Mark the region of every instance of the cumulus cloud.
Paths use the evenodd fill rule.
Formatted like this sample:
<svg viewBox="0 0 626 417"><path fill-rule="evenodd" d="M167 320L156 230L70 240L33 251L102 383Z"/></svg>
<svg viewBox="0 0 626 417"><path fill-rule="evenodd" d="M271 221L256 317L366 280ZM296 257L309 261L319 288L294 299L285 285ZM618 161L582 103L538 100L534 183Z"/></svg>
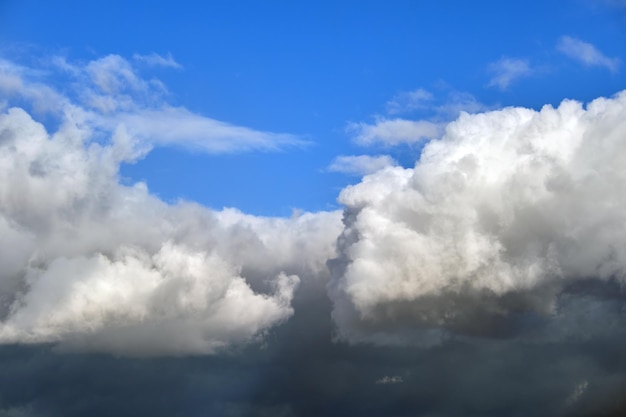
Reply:
<svg viewBox="0 0 626 417"><path fill-rule="evenodd" d="M448 126L442 138L427 143L415 168L388 167L343 190L339 199L346 209L344 216L345 228L337 243L341 256L328 262L334 276L329 288L334 304L333 314L341 338L384 343L414 342L429 345L438 343L449 334L497 337L514 337L528 323L558 313L561 298L587 279L604 286L613 281L623 283L626 276L626 219L623 209L626 203L622 190L626 185L624 138L626 134L626 92L610 99L600 98L586 105L566 99L557 109L547 105L539 111L515 107L474 115L464 114Z"/></svg>
<svg viewBox="0 0 626 417"><path fill-rule="evenodd" d="M271 328L287 320L293 313L291 302L302 275L312 281L325 271L325 260L334 254L334 242L340 230L340 213L305 213L287 220L250 216L233 209L215 212L191 203L167 204L152 196L142 182L126 187L118 182L119 163L136 157L137 147L131 140L142 132L131 129L140 123L132 120L114 127L112 116L106 131L92 122L96 117L109 117L106 112L87 111L59 95L60 127L51 133L22 108L8 108L0 116L0 217L0 343L54 343L65 349L107 352L135 356L158 355L209 354L228 347L258 339ZM142 90L148 87L115 59L93 66L99 88L115 93L129 89ZM144 118L159 117L164 109ZM204 120L202 128L212 128Z"/></svg>
<svg viewBox="0 0 626 417"><path fill-rule="evenodd" d="M190 415L201 410L217 415L445 415L449 416L520 415L623 415L624 357L623 226L625 93L611 99L599 99L585 107L572 101L537 111L516 108L462 117L448 127L443 137L430 143L414 169L386 166L343 192L344 225L338 212L304 213L287 219L252 216L231 208L214 212L193 203L166 204L149 193L144 184L121 185L118 180L119 163L130 155L123 128L104 140L69 107L58 129L47 129L23 109L9 108L0 114L0 326L0 415ZM429 348L332 342L333 331L347 340L388 344L418 343ZM115 355L56 355L56 350L115 353ZM127 356L178 355L137 361ZM240 346L262 338L262 346ZM327 282L327 258L333 280ZM238 346L238 356L227 347Z"/></svg>
<svg viewBox="0 0 626 417"><path fill-rule="evenodd" d="M488 71L493 74L493 75L488 84L491 87L497 87L502 90L506 90L514 81L520 78L528 76L532 74L532 70L527 60L515 58L503 58L493 63L489 64Z"/></svg>
<svg viewBox="0 0 626 417"><path fill-rule="evenodd" d="M557 48L560 52L573 59L587 66L598 66L606 68L612 72L617 72L620 62L618 58L611 58L605 55L594 46L593 44L585 42L576 38L568 36L562 36L557 43Z"/></svg>
<svg viewBox="0 0 626 417"><path fill-rule="evenodd" d="M334 160L328 167L328 171L344 173L346 174L360 176L370 174L389 166L397 165L396 161L388 155L380 155L376 156L364 155L359 155L355 156L337 156Z"/></svg>

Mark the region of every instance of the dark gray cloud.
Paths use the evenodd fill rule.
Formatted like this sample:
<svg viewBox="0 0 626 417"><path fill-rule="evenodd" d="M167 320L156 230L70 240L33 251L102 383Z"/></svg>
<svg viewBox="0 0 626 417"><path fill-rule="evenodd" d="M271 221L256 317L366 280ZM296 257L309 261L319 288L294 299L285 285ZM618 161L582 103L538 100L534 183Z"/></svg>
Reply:
<svg viewBox="0 0 626 417"><path fill-rule="evenodd" d="M577 323L585 319L593 321L571 336L528 340L482 338L451 338L433 347L354 345L332 341L331 302L324 294L323 285L298 294L294 300L295 315L287 323L272 330L262 345L252 345L210 356L138 359L93 354L59 353L49 346L5 346L0 349L0 400L4 410L22 410L34 416L126 415L183 416L217 415L222 416L339 416L352 415L375 416L569 416L619 416L626 409L620 400L626 393L626 354L623 315L624 297L618 294L608 306L602 295L580 295L580 289L575 289L562 304L569 318ZM588 318L595 314L618 321L619 330ZM389 384L376 383L386 376L398 376L403 383ZM604 311L595 311L594 301L600 300ZM596 287L595 293L613 289Z"/></svg>

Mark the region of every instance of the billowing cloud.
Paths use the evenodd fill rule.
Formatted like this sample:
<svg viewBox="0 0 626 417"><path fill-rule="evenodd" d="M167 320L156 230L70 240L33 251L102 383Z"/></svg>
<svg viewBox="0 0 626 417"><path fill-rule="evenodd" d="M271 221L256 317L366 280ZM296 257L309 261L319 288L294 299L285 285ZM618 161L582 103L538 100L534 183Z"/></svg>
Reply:
<svg viewBox="0 0 626 417"><path fill-rule="evenodd" d="M347 174L360 176L370 174L389 166L397 165L396 161L388 155L380 155L376 156L364 155L358 155L356 156L339 156L326 168L331 172L339 172Z"/></svg>
<svg viewBox="0 0 626 417"><path fill-rule="evenodd" d="M166 204L150 194L143 183L122 186L118 180L119 163L135 155L128 145L128 130L119 127L107 141L95 140L92 129L69 107L58 130L51 134L21 108L10 108L0 115L0 181L4 184L0 193L0 278L0 343L56 343L65 349L110 352L122 355L172 355L213 353L223 348L256 340L272 327L287 320L293 313L291 301L303 274L308 280L317 279L325 268L325 260L333 256L335 239L340 230L339 213L302 214L289 220L249 216L232 209L214 212L190 203ZM119 88L115 80L101 79L111 90Z"/></svg>
<svg viewBox="0 0 626 417"><path fill-rule="evenodd" d="M612 72L617 72L620 62L618 58L611 58L605 55L592 44L570 36L562 36L557 43L557 48L560 52L573 59L578 61L587 66L598 66L607 68Z"/></svg>
<svg viewBox="0 0 626 417"><path fill-rule="evenodd" d="M118 58L92 65L91 70L59 60L55 63L69 78L89 88L62 92L35 81L27 69L9 63L0 84L8 99L0 114L0 399L0 415L17 416L150 415L343 416L347 415L538 416L624 415L626 322L624 216L626 93L584 105L571 101L539 111L515 108L473 115L465 114L445 128L437 122L441 138L430 141L413 170L387 164L340 193L345 213L334 212L304 213L286 219L252 216L233 208L215 211L187 202L168 204L151 195L145 184L120 185L119 163L142 156L156 132L139 126L168 111L193 125L191 112L165 104L168 92L159 82L133 76ZM345 157L342 167L379 160ZM58 118L45 126L37 121L41 111ZM145 104L153 99L162 104L161 113ZM461 96L460 105L476 103L471 97ZM12 95L19 94L24 108L16 107ZM141 114L142 121L124 119L130 114Z"/></svg>
<svg viewBox="0 0 626 417"><path fill-rule="evenodd" d="M426 145L414 169L390 167L365 177L361 183L342 190L339 200L346 208L343 233L338 242L341 256L329 262L333 275L330 292L340 336L353 341L363 340L385 343L413 342L428 345L439 343L448 334L497 337L515 336L530 323L541 323L552 315L561 324L556 328L575 330L575 326L565 325L569 316L564 313L565 294L593 292L603 302L596 288L626 280L626 195L621 191L625 186L626 92L609 99L599 98L586 106L574 101L564 101L557 109L547 105L538 112L520 107L473 115L464 114L446 128L445 136ZM611 320L598 318L596 322L606 327ZM580 308L582 302L575 296L572 302Z"/></svg>
<svg viewBox="0 0 626 417"><path fill-rule="evenodd" d="M532 74L532 70L527 60L515 58L503 58L491 64L489 64L488 71L493 74L487 86L496 87L502 90L506 90L510 85L512 83L519 78L526 77Z"/></svg>

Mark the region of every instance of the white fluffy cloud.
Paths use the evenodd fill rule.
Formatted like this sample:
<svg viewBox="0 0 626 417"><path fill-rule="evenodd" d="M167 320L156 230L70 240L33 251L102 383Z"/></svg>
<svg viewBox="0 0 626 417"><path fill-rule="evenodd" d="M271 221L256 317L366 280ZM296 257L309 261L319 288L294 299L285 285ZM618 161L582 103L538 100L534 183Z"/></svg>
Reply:
<svg viewBox="0 0 626 417"><path fill-rule="evenodd" d="M275 219L245 215L234 209L213 212L192 203L169 205L150 195L143 183L123 187L118 181L119 163L130 157L127 133L118 128L108 141L94 141L93 129L82 122L80 109L68 107L57 132L50 134L24 110L12 107L0 115L0 250L0 343L57 343L63 348L109 352L125 355L156 355L207 354L229 346L254 340L292 315L291 299L301 279L318 279L325 270L325 261L335 253L335 239L341 229L340 213L306 213L290 219ZM111 89L115 88L115 81L103 80Z"/></svg>
<svg viewBox="0 0 626 417"><path fill-rule="evenodd" d="M333 314L343 338L391 343L417 339L426 344L434 342L446 332L480 335L501 335L513 330L509 319L517 314L549 314L555 311L556 299L570 284L587 279L603 282L613 279L622 282L626 277L626 193L626 91L613 98L596 100L586 106L574 101L565 101L557 108L546 106L539 111L522 108L511 108L475 115L464 114L448 126L443 137L426 145L414 169L390 167L365 177L361 183L342 190L340 201L346 208L344 231L338 242L341 256L329 263L333 273L330 293L335 305Z"/></svg>

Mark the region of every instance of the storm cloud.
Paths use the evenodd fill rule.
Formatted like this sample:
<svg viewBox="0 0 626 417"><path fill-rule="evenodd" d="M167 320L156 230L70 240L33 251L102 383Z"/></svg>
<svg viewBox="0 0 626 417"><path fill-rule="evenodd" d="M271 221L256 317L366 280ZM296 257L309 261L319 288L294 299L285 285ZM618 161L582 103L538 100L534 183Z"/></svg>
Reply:
<svg viewBox="0 0 626 417"><path fill-rule="evenodd" d="M139 129L138 114L150 120L171 107L147 108L141 95L156 94L155 85L140 79L130 63L116 56L83 66L56 63L74 77L89 77L98 96L67 94L28 80L25 69L4 62L0 86L20 98L6 101L0 121L0 416L162 415L293 416L385 415L390 416L623 416L626 380L625 335L626 197L626 92L585 104L573 101L542 109L510 108L460 117L446 126L444 135L427 143L412 169L382 164L338 196L344 212L295 213L290 219L248 215L236 209L211 210L191 202L164 203L142 183L126 184L120 178L119 167L144 156L152 146L177 143L177 135L148 140L153 131ZM235 144L238 151L281 147L281 137L256 132L268 146ZM383 141L389 145L425 139L404 129L398 138L390 128ZM191 139L179 145L192 150ZM212 142L210 131L202 140Z"/></svg>

